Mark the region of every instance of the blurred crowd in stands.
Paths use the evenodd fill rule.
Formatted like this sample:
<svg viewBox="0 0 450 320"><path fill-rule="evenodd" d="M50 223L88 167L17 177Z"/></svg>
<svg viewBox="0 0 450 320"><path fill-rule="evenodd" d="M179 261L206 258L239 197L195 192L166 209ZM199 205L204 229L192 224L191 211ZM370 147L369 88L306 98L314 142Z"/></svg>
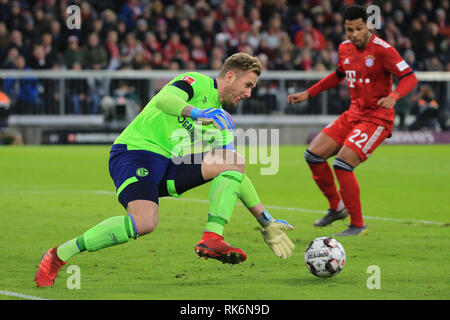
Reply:
<svg viewBox="0 0 450 320"><path fill-rule="evenodd" d="M381 29L373 31L378 35L397 48L406 61L417 71L450 71L450 63L448 46L450 41L449 0L433 0L366 1L306 0L298 1L276 0L168 0L128 0L124 1L94 0L37 0L33 1L15 0L0 0L0 69L44 69L105 70L156 69L216 70L220 68L225 58L231 54L240 51L259 56L265 70L334 70L337 62L337 50L339 43L345 39L342 14L344 6L355 3L364 5L373 4L380 6L382 22ZM67 29L67 8L71 5L78 5L81 13L81 29ZM73 112L77 113L77 99L73 98ZM98 109L98 99L94 98L94 114ZM270 92L272 85L268 83L263 92ZM338 88L336 94L346 96ZM293 89L298 89L295 84L290 84ZM15 86L12 82L3 86Z"/></svg>

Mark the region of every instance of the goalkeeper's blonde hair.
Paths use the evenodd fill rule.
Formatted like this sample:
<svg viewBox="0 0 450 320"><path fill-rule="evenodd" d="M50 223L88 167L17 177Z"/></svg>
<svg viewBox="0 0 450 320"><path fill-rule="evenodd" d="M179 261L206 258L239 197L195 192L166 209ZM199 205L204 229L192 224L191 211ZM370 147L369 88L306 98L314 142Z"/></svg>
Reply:
<svg viewBox="0 0 450 320"><path fill-rule="evenodd" d="M240 52L241 53L236 53L227 58L224 63L218 75L218 78L223 78L227 72L232 71L237 72L248 71L252 71L259 76L262 71L262 67L260 62L258 58L250 55L246 53Z"/></svg>

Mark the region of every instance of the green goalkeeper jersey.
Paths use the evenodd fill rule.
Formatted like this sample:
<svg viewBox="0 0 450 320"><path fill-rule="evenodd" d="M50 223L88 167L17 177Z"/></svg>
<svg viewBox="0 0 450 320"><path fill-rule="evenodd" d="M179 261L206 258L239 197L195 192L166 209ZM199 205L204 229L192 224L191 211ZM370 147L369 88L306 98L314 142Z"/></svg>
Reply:
<svg viewBox="0 0 450 320"><path fill-rule="evenodd" d="M168 158L182 155L185 148L200 142L206 142L213 150L233 142L233 134L227 130L221 131L211 125L198 125L190 118L181 116L181 111L187 104L200 109L215 108L222 108L218 95L217 84L215 79L197 72L191 72L182 74L174 78L161 89L159 93L152 98L141 112L125 129L113 143L118 144L126 144L129 150L148 150L162 155Z"/></svg>

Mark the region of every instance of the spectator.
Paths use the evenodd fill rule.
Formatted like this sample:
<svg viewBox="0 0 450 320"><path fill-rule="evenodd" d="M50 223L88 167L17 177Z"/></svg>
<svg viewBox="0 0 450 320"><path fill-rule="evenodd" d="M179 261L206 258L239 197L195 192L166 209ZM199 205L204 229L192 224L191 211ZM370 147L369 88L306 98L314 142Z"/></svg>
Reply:
<svg viewBox="0 0 450 320"><path fill-rule="evenodd" d="M87 45L84 46L81 51L82 53L82 64L84 68L91 69L97 68L104 69L108 64L108 59L107 52L104 47L100 45L98 35L95 33L90 33L89 36Z"/></svg>
<svg viewBox="0 0 450 320"><path fill-rule="evenodd" d="M13 30L11 33L11 42L10 40L9 48L13 47L17 48L20 54L24 56L26 56L29 52L28 46L25 45L23 41L23 39L21 31L17 30Z"/></svg>
<svg viewBox="0 0 450 320"><path fill-rule="evenodd" d="M192 47L190 51L190 57L191 55L193 61L198 69L205 69L209 61L208 55L204 47L202 38L198 35L195 35L192 40Z"/></svg>
<svg viewBox="0 0 450 320"><path fill-rule="evenodd" d="M82 63L82 59L83 59L81 50L78 43L78 37L74 35L73 35L68 38L68 42L69 46L65 52L64 55L63 59L64 63L67 68L72 69L74 64L77 63Z"/></svg>
<svg viewBox="0 0 450 320"><path fill-rule="evenodd" d="M70 103L71 109L66 112L71 113L78 115L83 114L84 105L86 104L87 96L87 85L85 80L79 79L70 79L66 81L66 83L68 89L71 105ZM81 63L76 62L71 65L71 70L77 71L81 71L82 67Z"/></svg>
<svg viewBox="0 0 450 320"><path fill-rule="evenodd" d="M307 42L306 38L311 38L310 49L315 50L321 50L325 48L326 44L326 40L319 30L313 27L311 20L305 18L304 24L304 28L296 33L294 42L298 47L302 49L307 47L306 42Z"/></svg>
<svg viewBox="0 0 450 320"><path fill-rule="evenodd" d="M41 113L42 109L42 104L41 100L39 96L39 84L36 78L29 77L31 78L23 78L19 79L9 78L5 79L5 83L4 84L6 93L14 102L17 113L28 114L37 114ZM19 70L32 70L28 66L27 68L25 58L20 55L14 60L14 69Z"/></svg>
<svg viewBox="0 0 450 320"><path fill-rule="evenodd" d="M174 3L174 11L175 17L179 20L184 19L189 17L194 10L194 8L192 8L188 1L182 0L175 0Z"/></svg>
<svg viewBox="0 0 450 320"><path fill-rule="evenodd" d="M65 47L64 38L61 32L61 25L59 21L55 19L52 19L50 23L50 31L49 33L51 34L53 47L57 54L62 53Z"/></svg>
<svg viewBox="0 0 450 320"><path fill-rule="evenodd" d="M450 26L447 21L446 16L447 15L445 10L441 8L437 8L439 9L436 9L436 22L438 26L439 33L443 36L447 38L450 38Z"/></svg>
<svg viewBox="0 0 450 320"><path fill-rule="evenodd" d="M419 19L415 18L417 19L413 19L410 27L410 31L408 35L411 41L412 45L412 49L416 52L421 52L421 48L425 42L426 40L426 33L424 32L422 24Z"/></svg>
<svg viewBox="0 0 450 320"><path fill-rule="evenodd" d="M154 33L150 31L148 31L145 36L145 39L143 44L144 50L146 50L150 56L156 52L158 52L162 51L162 49L161 45L157 39Z"/></svg>
<svg viewBox="0 0 450 320"><path fill-rule="evenodd" d="M127 27L125 21L120 20L117 25L118 43L120 44L124 42L125 42L127 34Z"/></svg>
<svg viewBox="0 0 450 320"><path fill-rule="evenodd" d="M187 18L183 18L179 20L179 24L177 30L177 31L180 36L180 41L188 45L191 43L193 35L192 34L192 28L190 20ZM200 32L199 30L196 34Z"/></svg>
<svg viewBox="0 0 450 320"><path fill-rule="evenodd" d="M438 102L434 99L434 92L432 88L428 85L424 85L420 87L419 98L414 107L413 108L413 112L416 116L414 123L408 128L411 130L429 129L434 130L437 128L438 124L439 110L438 112L439 106Z"/></svg>
<svg viewBox="0 0 450 320"><path fill-rule="evenodd" d="M30 64L29 64L32 69L37 69L35 70L42 69L50 69L52 65L51 61L47 58L44 46L40 44L38 44L34 46L34 47L31 59L30 60Z"/></svg>
<svg viewBox="0 0 450 320"><path fill-rule="evenodd" d="M215 40L217 31L216 24L214 18L210 15L205 17L202 21L202 28L200 32L202 38L204 43L205 49L207 52L211 52L215 44Z"/></svg>
<svg viewBox="0 0 450 320"><path fill-rule="evenodd" d="M244 33L249 31L251 26L248 20L245 16L245 12L244 5L240 4L235 8L235 10L233 16L234 21L237 26L237 29L239 33Z"/></svg>
<svg viewBox="0 0 450 320"><path fill-rule="evenodd" d="M163 49L164 57L166 63L175 58L185 62L189 61L190 57L189 52L186 46L180 42L180 37L178 33L174 32L170 34L170 36L169 40Z"/></svg>
<svg viewBox="0 0 450 320"><path fill-rule="evenodd" d="M59 53L57 51L53 46L53 39L51 34L47 32L42 35L42 40L41 42L44 49L45 55L47 59L51 62L49 66L47 67L51 68L53 62L57 60L58 60Z"/></svg>
<svg viewBox="0 0 450 320"><path fill-rule="evenodd" d="M135 34L137 40L141 42L143 42L145 39L145 35L148 30L148 22L144 19L139 19L136 24L137 26Z"/></svg>
<svg viewBox="0 0 450 320"><path fill-rule="evenodd" d="M239 35L238 28L234 19L232 16L227 16L225 19L224 23L222 25L222 31L221 33L225 35L227 38L230 45L231 46L236 46L238 42L238 37Z"/></svg>
<svg viewBox="0 0 450 320"><path fill-rule="evenodd" d="M293 61L293 51L285 50L286 51L281 51L278 53L275 65L275 69L278 70L294 70L295 68Z"/></svg>
<svg viewBox="0 0 450 320"><path fill-rule="evenodd" d="M257 50L260 44L261 36L261 32L262 22L259 20L254 20L252 24L248 33L247 42L252 46L254 50Z"/></svg>
<svg viewBox="0 0 450 320"><path fill-rule="evenodd" d="M102 20L100 19L95 19L92 23L90 29L90 33L95 33L100 37L98 38L103 39L106 37L106 33L104 30L104 25Z"/></svg>
<svg viewBox="0 0 450 320"><path fill-rule="evenodd" d="M49 31L50 27L50 23L45 14L45 13L42 8L38 7L35 8L34 15L33 15L36 33L39 35L41 35L44 33Z"/></svg>
<svg viewBox="0 0 450 320"><path fill-rule="evenodd" d="M22 26L20 30L21 30L24 43L29 47L33 47L34 45L40 37L40 34L38 34L33 18L29 17L24 20L24 26Z"/></svg>
<svg viewBox="0 0 450 320"><path fill-rule="evenodd" d="M212 59L212 61L211 61L209 69L214 70L220 70L223 64L223 61L220 59L214 58L216 59Z"/></svg>
<svg viewBox="0 0 450 320"><path fill-rule="evenodd" d="M12 47L8 50L6 58L3 62L2 60L1 69L11 69L15 67L15 61L16 59L20 54L17 48L16 47Z"/></svg>
<svg viewBox="0 0 450 320"><path fill-rule="evenodd" d="M304 13L301 11L297 11L295 15L295 20L289 27L289 35L294 39L297 32L303 29L304 23L304 18L305 20Z"/></svg>
<svg viewBox="0 0 450 320"><path fill-rule="evenodd" d="M163 17L166 22L168 30L173 31L177 31L179 20L176 18L175 13L175 9L173 5L170 5L166 6L164 11L164 15Z"/></svg>
<svg viewBox="0 0 450 320"><path fill-rule="evenodd" d="M225 52L222 48L218 47L214 47L211 54L211 60L221 61L219 62L223 63L224 62L225 56Z"/></svg>
<svg viewBox="0 0 450 320"><path fill-rule="evenodd" d="M157 23L156 34L158 40L161 44L164 47L169 39L169 33L166 21L162 18L160 18Z"/></svg>
<svg viewBox="0 0 450 320"><path fill-rule="evenodd" d="M103 23L103 29L105 34L107 35L111 30L116 30L117 32L117 17L116 13L112 10L108 8L109 9L105 9L101 14L101 16Z"/></svg>
<svg viewBox="0 0 450 320"><path fill-rule="evenodd" d="M427 71L444 71L444 66L435 54L428 59L426 61L426 67Z"/></svg>
<svg viewBox="0 0 450 320"><path fill-rule="evenodd" d="M135 33L128 33L126 38L126 42L121 46L121 53L120 51L121 57L121 63L130 64L134 59L136 54L140 54L145 55L145 51L143 46L141 42L137 40L134 34Z"/></svg>
<svg viewBox="0 0 450 320"><path fill-rule="evenodd" d="M120 18L124 21L128 29L134 29L136 25L136 22L138 18L142 13L142 6L140 5L138 0L128 0L126 4L122 7L120 14Z"/></svg>
<svg viewBox="0 0 450 320"><path fill-rule="evenodd" d="M407 49L403 54L403 56L405 60L411 67L414 70L418 69L418 66L416 60L416 56L413 50L409 49Z"/></svg>
<svg viewBox="0 0 450 320"><path fill-rule="evenodd" d="M311 70L313 66L313 62L312 55L310 50L302 50L300 54L299 58L296 63L296 69L299 70L307 71Z"/></svg>
<svg viewBox="0 0 450 320"><path fill-rule="evenodd" d="M140 70L145 68L146 62L146 60L143 53L141 52L136 52L131 63L132 69L136 70Z"/></svg>
<svg viewBox="0 0 450 320"><path fill-rule="evenodd" d="M118 36L117 31L113 30L109 30L107 36L105 46L106 47L108 51L109 61L107 68L107 69L111 70L115 70L119 67L120 63L120 49L118 43Z"/></svg>
<svg viewBox="0 0 450 320"><path fill-rule="evenodd" d="M272 64L275 60L276 55L276 51L270 47L269 47L266 39L264 38L262 38L260 42L259 48L256 51L257 55L261 54L261 53L265 55L268 59L268 68L271 69L272 69Z"/></svg>
<svg viewBox="0 0 450 320"><path fill-rule="evenodd" d="M152 69L159 70L163 69L165 66L163 57L162 52L158 51L157 51L153 54L151 64Z"/></svg>
<svg viewBox="0 0 450 320"><path fill-rule="evenodd" d="M80 5L81 19L85 25L89 26L93 26L94 21L97 19L97 14L88 1L82 1Z"/></svg>
<svg viewBox="0 0 450 320"><path fill-rule="evenodd" d="M20 30L25 24L25 18L22 14L22 10L19 1L12 1L10 5L10 13L9 15L5 21L7 21L7 24L8 30L16 30L14 29Z"/></svg>
<svg viewBox="0 0 450 320"><path fill-rule="evenodd" d="M406 118L410 113L413 105L412 98L414 93L414 89L404 97L403 98L398 100L395 106L394 110L399 119L398 128L398 130L405 130L407 129L406 122ZM398 82L398 79L395 79L395 83L397 86Z"/></svg>
<svg viewBox="0 0 450 320"><path fill-rule="evenodd" d="M295 49L296 49L289 36L286 32L284 32L280 35L279 46L277 47L277 51L280 52L289 52L290 55L293 56Z"/></svg>
<svg viewBox="0 0 450 320"><path fill-rule="evenodd" d="M41 79L40 82L42 86L42 95L41 93L43 105L45 108L45 114L58 114L61 112L60 107L60 102L61 98L60 91L60 80L57 78L51 78L47 79ZM61 71L61 65L55 62L51 67L52 70L57 71Z"/></svg>
<svg viewBox="0 0 450 320"><path fill-rule="evenodd" d="M282 30L281 16L278 14L274 14L270 20L268 30L262 32L261 37L266 40L267 44L267 45L270 49L275 50L279 47L280 43L280 39L284 33L283 28Z"/></svg>
<svg viewBox="0 0 450 320"><path fill-rule="evenodd" d="M87 85L87 95L86 99L87 107L87 112L91 114L98 114L101 104L101 99L106 93L106 79L92 77L87 79L86 83ZM94 69L99 68L98 64Z"/></svg>
<svg viewBox="0 0 450 320"><path fill-rule="evenodd" d="M0 56L1 58L2 51L6 49L9 45L11 38L11 36L9 31L7 28L5 23L0 21Z"/></svg>

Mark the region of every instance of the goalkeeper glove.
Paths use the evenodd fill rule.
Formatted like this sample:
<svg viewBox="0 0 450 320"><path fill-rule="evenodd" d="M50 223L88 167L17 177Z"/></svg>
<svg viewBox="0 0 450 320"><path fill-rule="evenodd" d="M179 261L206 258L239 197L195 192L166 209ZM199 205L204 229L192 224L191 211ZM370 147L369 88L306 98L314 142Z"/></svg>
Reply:
<svg viewBox="0 0 450 320"><path fill-rule="evenodd" d="M223 109L215 108L209 108L204 110L199 108L195 108L191 110L190 116L193 120L197 120L204 124L213 124L217 129L224 130L234 130L235 127L230 114Z"/></svg>
<svg viewBox="0 0 450 320"><path fill-rule="evenodd" d="M289 257L292 253L295 247L294 243L289 239L285 232L285 231L289 231L295 228L284 220L274 220L266 210L262 215L257 221L264 227L261 229L261 233L265 241L272 250L276 256L285 259Z"/></svg>

